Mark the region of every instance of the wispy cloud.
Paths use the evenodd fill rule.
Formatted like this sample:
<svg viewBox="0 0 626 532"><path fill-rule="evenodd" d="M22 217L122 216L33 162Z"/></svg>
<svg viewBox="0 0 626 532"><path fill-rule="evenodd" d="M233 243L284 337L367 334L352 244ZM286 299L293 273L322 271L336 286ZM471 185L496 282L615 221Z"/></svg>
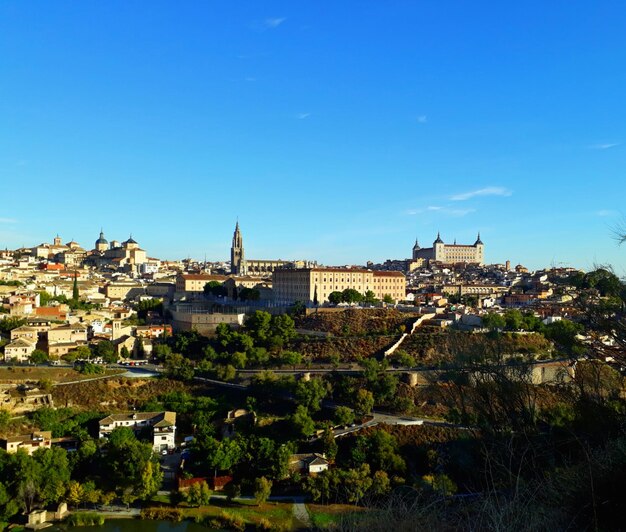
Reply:
<svg viewBox="0 0 626 532"><path fill-rule="evenodd" d="M619 213L615 210L606 209L602 209L595 212L596 215L600 217L606 217L617 216Z"/></svg>
<svg viewBox="0 0 626 532"><path fill-rule="evenodd" d="M471 208L463 209L453 208L441 206L428 206L424 208L412 209L407 210L406 213L408 215L417 215L426 213L430 212L452 217L462 217L467 215L476 211L475 209Z"/></svg>
<svg viewBox="0 0 626 532"><path fill-rule="evenodd" d="M427 123L427 116L425 115L421 115L416 118L418 119L416 119L418 123L423 124Z"/></svg>
<svg viewBox="0 0 626 532"><path fill-rule="evenodd" d="M309 118L311 114L311 113L306 112L308 113L300 113L296 115L296 118L300 120L303 120Z"/></svg>
<svg viewBox="0 0 626 532"><path fill-rule="evenodd" d="M0 223L11 224L17 223L17 220L13 218L0 217Z"/></svg>
<svg viewBox="0 0 626 532"><path fill-rule="evenodd" d="M463 201L471 199L475 197L486 196L512 196L512 191L503 187L486 187L483 188L454 195L450 197L450 200L457 201Z"/></svg>
<svg viewBox="0 0 626 532"><path fill-rule="evenodd" d="M268 29L274 29L281 25L282 24L287 20L285 17L269 17L271 18L266 18L262 23L263 27L267 28Z"/></svg>
<svg viewBox="0 0 626 532"><path fill-rule="evenodd" d="M589 149L598 150L605 150L613 148L621 145L620 141L614 143L602 143L594 144L589 146Z"/></svg>

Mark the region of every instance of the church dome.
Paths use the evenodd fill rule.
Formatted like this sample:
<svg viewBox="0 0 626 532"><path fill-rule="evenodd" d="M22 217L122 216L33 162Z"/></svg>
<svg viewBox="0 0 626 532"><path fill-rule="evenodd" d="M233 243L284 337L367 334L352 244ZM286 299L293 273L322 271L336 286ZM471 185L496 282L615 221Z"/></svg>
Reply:
<svg viewBox="0 0 626 532"><path fill-rule="evenodd" d="M96 240L95 244L98 245L108 245L108 241L104 238L104 234L102 230L101 230L99 238Z"/></svg>

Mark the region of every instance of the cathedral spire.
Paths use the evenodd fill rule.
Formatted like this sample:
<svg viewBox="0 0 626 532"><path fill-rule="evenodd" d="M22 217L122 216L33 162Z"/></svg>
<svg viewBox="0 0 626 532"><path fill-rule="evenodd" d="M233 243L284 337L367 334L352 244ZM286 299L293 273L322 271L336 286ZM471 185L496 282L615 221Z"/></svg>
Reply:
<svg viewBox="0 0 626 532"><path fill-rule="evenodd" d="M245 275L247 270L246 265L244 251L243 241L237 218L235 230L232 238L231 253L231 273L235 275Z"/></svg>

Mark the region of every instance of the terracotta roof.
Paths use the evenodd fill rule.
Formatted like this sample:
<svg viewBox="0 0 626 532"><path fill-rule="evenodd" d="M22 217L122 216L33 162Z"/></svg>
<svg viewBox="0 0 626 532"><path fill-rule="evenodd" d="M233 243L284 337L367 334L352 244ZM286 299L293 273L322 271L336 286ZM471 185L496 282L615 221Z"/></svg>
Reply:
<svg viewBox="0 0 626 532"><path fill-rule="evenodd" d="M382 276L399 277L403 277L404 279L405 275L402 272L392 271L374 271L374 276Z"/></svg>
<svg viewBox="0 0 626 532"><path fill-rule="evenodd" d="M183 280L225 280L229 278L224 275L210 274L182 274Z"/></svg>
<svg viewBox="0 0 626 532"><path fill-rule="evenodd" d="M364 269L350 268L328 267L316 267L318 268L305 269L303 270L307 270L315 272L319 272L326 273L324 272L345 273L367 273L371 270ZM298 269L293 270L281 270L284 271L301 271Z"/></svg>

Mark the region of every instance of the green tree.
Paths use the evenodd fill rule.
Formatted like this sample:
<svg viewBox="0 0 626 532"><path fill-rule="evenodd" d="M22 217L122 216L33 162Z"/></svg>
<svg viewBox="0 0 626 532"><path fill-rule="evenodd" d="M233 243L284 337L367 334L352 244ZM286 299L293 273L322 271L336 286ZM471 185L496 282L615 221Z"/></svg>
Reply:
<svg viewBox="0 0 626 532"><path fill-rule="evenodd" d="M141 472L140 481L138 484L137 494L140 499L147 500L154 496L160 488L163 478L163 474L158 463L155 464L153 460L146 460L146 461Z"/></svg>
<svg viewBox="0 0 626 532"><path fill-rule="evenodd" d="M19 507L17 503L7 488L7 486L0 480L0 522L7 522L15 515L19 512Z"/></svg>
<svg viewBox="0 0 626 532"><path fill-rule="evenodd" d="M254 486L254 497L257 505L260 505L267 501L271 494L272 485L272 481L264 477L260 477L255 479Z"/></svg>
<svg viewBox="0 0 626 532"><path fill-rule="evenodd" d="M584 328L581 324L575 323L569 320L564 319L550 324L545 328L544 335L556 344L568 354L579 355L584 351L583 345L576 337L583 332Z"/></svg>
<svg viewBox="0 0 626 532"><path fill-rule="evenodd" d="M409 354L404 350L398 349L388 358L393 362L394 362L400 366L407 367L413 367L416 365L416 361L414 357Z"/></svg>
<svg viewBox="0 0 626 532"><path fill-rule="evenodd" d="M84 492L83 486L76 480L72 480L68 483L66 495L67 501L71 506L77 507L83 502Z"/></svg>
<svg viewBox="0 0 626 532"><path fill-rule="evenodd" d="M516 309L510 309L504 312L504 317L506 325L506 329L512 331L520 331L523 327L524 321L522 313Z"/></svg>
<svg viewBox="0 0 626 532"><path fill-rule="evenodd" d="M321 402L328 394L330 387L328 383L321 378L315 378L308 381L301 380L297 383L295 394L297 402L307 408L311 412L318 412L321 408Z"/></svg>
<svg viewBox="0 0 626 532"><path fill-rule="evenodd" d="M302 362L302 356L300 353L293 351L284 351L281 356L281 362L286 365L290 365L294 367Z"/></svg>
<svg viewBox="0 0 626 532"><path fill-rule="evenodd" d="M348 407L340 406L335 409L334 416L335 423L338 425L349 425L353 423L355 419L354 412Z"/></svg>
<svg viewBox="0 0 626 532"><path fill-rule="evenodd" d="M258 366L262 366L268 363L270 357L268 352L266 348L262 347L253 347L248 353L248 361L251 365Z"/></svg>
<svg viewBox="0 0 626 532"><path fill-rule="evenodd" d="M354 289L348 288L342 292L342 301L350 304L357 303L361 302L363 299L363 295Z"/></svg>
<svg viewBox="0 0 626 532"><path fill-rule="evenodd" d="M272 336L278 336L283 342L287 342L296 336L295 323L292 317L287 314L278 315L272 316L271 323L271 328Z"/></svg>
<svg viewBox="0 0 626 532"><path fill-rule="evenodd" d="M10 412L6 409L2 407L0 407L0 431L2 431L6 430L9 426L12 418Z"/></svg>
<svg viewBox="0 0 626 532"><path fill-rule="evenodd" d="M231 361L233 366L236 368L243 369L246 367L247 361L248 360L245 352L235 352L231 357Z"/></svg>
<svg viewBox="0 0 626 532"><path fill-rule="evenodd" d="M365 462L369 464L373 470L380 470L389 473L400 474L404 472L406 468L406 464L399 452L398 442L394 436L383 430L378 430L367 436L359 436L352 450L352 455L353 463L358 464Z"/></svg>
<svg viewBox="0 0 626 532"><path fill-rule="evenodd" d="M195 506L205 506L210 504L211 495L211 491L206 481L201 481L203 482L192 484L190 487L186 495L186 500L190 505Z"/></svg>
<svg viewBox="0 0 626 532"><path fill-rule="evenodd" d="M338 484L344 492L344 496L348 503L358 504L365 496L372 485L373 481L371 477L371 470L369 464L362 464L357 468L340 471L340 481Z"/></svg>
<svg viewBox="0 0 626 532"><path fill-rule="evenodd" d="M118 358L115 348L114 344L107 340L102 340L95 346L95 352L96 356L102 358L105 363L109 364L113 364L117 362Z"/></svg>
<svg viewBox="0 0 626 532"><path fill-rule="evenodd" d="M486 328L492 330L503 330L506 326L506 322L505 318L500 314L495 312L491 312L482 316L482 325Z"/></svg>
<svg viewBox="0 0 626 532"><path fill-rule="evenodd" d="M326 428L321 438L322 445L325 456L330 460L334 460L337 454L338 450L338 446L333 433L332 429Z"/></svg>
<svg viewBox="0 0 626 532"><path fill-rule="evenodd" d="M338 291L334 291L329 294L328 299L330 303L336 305L342 302L343 300L343 296L342 292Z"/></svg>
<svg viewBox="0 0 626 532"><path fill-rule="evenodd" d="M306 407L302 405L298 405L295 412L291 417L291 422L297 434L302 437L310 437L315 431L315 424Z"/></svg>
<svg viewBox="0 0 626 532"><path fill-rule="evenodd" d="M165 344L156 344L153 349L152 356L156 359L160 361L164 361L172 352L171 348Z"/></svg>
<svg viewBox="0 0 626 532"><path fill-rule="evenodd" d="M375 296L374 292L370 290L367 290L364 295L364 300L363 298L364 303L371 304L375 304L379 301L378 300Z"/></svg>
<svg viewBox="0 0 626 532"><path fill-rule="evenodd" d="M236 368L233 365L230 364L226 365L220 365L216 366L216 377L220 380L227 382L234 380L237 374Z"/></svg>
<svg viewBox="0 0 626 532"><path fill-rule="evenodd" d="M221 283L217 281L210 281L206 283L203 290L205 295L212 295L216 297L225 297L227 294L227 290L225 286Z"/></svg>
<svg viewBox="0 0 626 532"><path fill-rule="evenodd" d="M424 484L434 491L444 496L450 496L455 494L457 490L457 485L446 475L441 473L437 474L426 475L421 478Z"/></svg>
<svg viewBox="0 0 626 532"><path fill-rule="evenodd" d="M256 342L262 343L267 342L272 333L271 326L272 316L268 312L257 310L246 319L245 324L246 329Z"/></svg>
<svg viewBox="0 0 626 532"><path fill-rule="evenodd" d="M16 500L25 512L30 513L34 506L39 500L41 492L41 476L42 478L41 464L23 451L19 451L11 457L11 475L6 477L12 479L12 487Z"/></svg>
<svg viewBox="0 0 626 532"><path fill-rule="evenodd" d="M160 299L154 298L143 300L136 304L137 317L141 320L145 320L147 317L149 312L157 313L162 316L163 314L163 303Z"/></svg>
<svg viewBox="0 0 626 532"><path fill-rule="evenodd" d="M78 277L78 276L76 272L75 271L74 277L72 293L72 301L76 303L80 302L79 301Z"/></svg>
<svg viewBox="0 0 626 532"><path fill-rule="evenodd" d="M48 361L50 359L49 358L48 354L44 351L40 349L35 349L31 354L29 358L30 362L34 364L42 364Z"/></svg>
<svg viewBox="0 0 626 532"><path fill-rule="evenodd" d="M206 462L211 469L224 470L231 470L243 461L245 457L245 450L240 441L236 438L219 441L212 437L208 437L202 442L198 442L197 447L200 457L206 457Z"/></svg>
<svg viewBox="0 0 626 532"><path fill-rule="evenodd" d="M387 304L394 304L395 302L393 298L390 294L385 294L383 297L382 301Z"/></svg>
<svg viewBox="0 0 626 532"><path fill-rule="evenodd" d="M384 471L376 471L372 479L372 484L370 490L371 494L375 496L382 496L386 495L390 492L391 488L390 481L388 474Z"/></svg>
<svg viewBox="0 0 626 532"><path fill-rule="evenodd" d="M158 459L154 454L151 444L138 441L129 427L121 427L113 430L103 450L103 455L101 467L106 471L106 484L123 495L126 501L130 500L130 493L135 497L145 497L161 484L162 476ZM153 464L148 466L149 461Z"/></svg>
<svg viewBox="0 0 626 532"><path fill-rule="evenodd" d="M91 350L86 346L79 346L74 350L71 352L75 354L75 359L82 359L86 360L91 358L92 354Z"/></svg>
<svg viewBox="0 0 626 532"><path fill-rule="evenodd" d="M53 447L49 449L42 449L38 450L33 454L33 458L39 465L40 476L39 495L40 500L44 504L58 503L64 495L67 484L70 479L70 467L66 451L58 447Z"/></svg>
<svg viewBox="0 0 626 532"><path fill-rule="evenodd" d="M586 288L592 288L598 290L598 291L602 297L620 297L623 295L624 285L616 275L607 268L599 268L586 274L584 278L583 286Z"/></svg>
<svg viewBox="0 0 626 532"><path fill-rule="evenodd" d="M239 498L241 495L241 486L233 481L231 481L226 485L224 490L228 501L231 502L235 499Z"/></svg>
<svg viewBox="0 0 626 532"><path fill-rule="evenodd" d="M306 305L301 301L295 301L291 307L289 308L288 313L292 316L301 316L305 315L306 311Z"/></svg>
<svg viewBox="0 0 626 532"><path fill-rule="evenodd" d="M23 318L13 317L10 317L0 320L0 333L7 335L11 332L10 331L25 324L27 319Z"/></svg>
<svg viewBox="0 0 626 532"><path fill-rule="evenodd" d="M186 358L179 354L173 353L166 357L164 365L166 373L170 378L186 381L194 378L194 368L192 363Z"/></svg>
<svg viewBox="0 0 626 532"><path fill-rule="evenodd" d="M372 393L368 390L361 388L357 391L354 402L354 406L357 413L361 415L365 415L369 414L372 410L374 406L374 397Z"/></svg>

